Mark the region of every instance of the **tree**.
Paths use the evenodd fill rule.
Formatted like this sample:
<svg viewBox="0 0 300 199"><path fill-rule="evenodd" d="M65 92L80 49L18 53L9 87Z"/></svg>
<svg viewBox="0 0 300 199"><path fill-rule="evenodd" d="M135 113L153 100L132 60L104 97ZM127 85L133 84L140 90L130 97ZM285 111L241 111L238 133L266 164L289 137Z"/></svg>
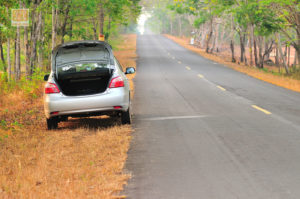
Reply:
<svg viewBox="0 0 300 199"><path fill-rule="evenodd" d="M141 8L138 4L140 0L37 0L33 1L23 0L0 0L0 63L4 66L3 70L8 71L9 75L14 71L16 80L19 80L21 76L21 69L25 64L27 78L30 80L32 75L46 66L50 67L49 60L51 53L55 46L66 41L88 39L98 39L98 32L105 33L107 40L111 35L116 36L118 32L123 31L122 27L135 23L137 18L140 13ZM21 28L11 27L10 22L11 8L29 8L30 12L30 22L29 27ZM9 53L13 51L15 55L13 60ZM16 41L13 49L11 39ZM25 59L20 59L22 52ZM101 21L97 20L98 16L101 16ZM19 44L24 40L24 45ZM11 63L15 66L12 70ZM5 53L8 58L5 59Z"/></svg>

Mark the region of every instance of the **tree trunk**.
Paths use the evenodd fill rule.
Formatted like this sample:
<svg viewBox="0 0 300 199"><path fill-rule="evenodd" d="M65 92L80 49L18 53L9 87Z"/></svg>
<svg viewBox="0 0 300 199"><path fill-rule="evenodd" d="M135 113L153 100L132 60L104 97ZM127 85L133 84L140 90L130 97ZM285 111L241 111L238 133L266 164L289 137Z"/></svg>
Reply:
<svg viewBox="0 0 300 199"><path fill-rule="evenodd" d="M234 53L234 42L232 39L230 42L230 46L232 58L232 62L235 63L236 61Z"/></svg>
<svg viewBox="0 0 300 199"><path fill-rule="evenodd" d="M288 46L288 56L287 57L288 63L287 64L289 68L290 65L290 46Z"/></svg>
<svg viewBox="0 0 300 199"><path fill-rule="evenodd" d="M205 26L203 24L202 26L201 41L200 46L201 48L205 48L205 41L207 33L207 29L203 27Z"/></svg>
<svg viewBox="0 0 300 199"><path fill-rule="evenodd" d="M25 49L24 55L25 53L25 63L26 75L27 79L30 75L30 66L29 68L30 64L30 47L28 39L28 27L25 27L24 30L24 39L25 47L24 51Z"/></svg>
<svg viewBox="0 0 300 199"><path fill-rule="evenodd" d="M45 39L43 29L44 31L44 21L42 17L42 13L40 12L40 27L38 33L39 31L38 36L39 34L38 38L39 44L38 48L39 46L38 55L38 64L39 68L43 69L43 59L44 45L44 41Z"/></svg>
<svg viewBox="0 0 300 199"><path fill-rule="evenodd" d="M271 41L270 43L270 47L269 45L266 41L265 44L265 49L261 59L260 66L260 68L263 68L264 66L265 57L268 56L270 56L268 55L272 52L273 48L274 41Z"/></svg>
<svg viewBox="0 0 300 199"><path fill-rule="evenodd" d="M16 40L16 49L15 64L15 81L20 80L21 76L21 69L20 65L21 67L20 60L20 27L17 27Z"/></svg>
<svg viewBox="0 0 300 199"><path fill-rule="evenodd" d="M279 51L277 46L276 44L276 48L275 61L275 65L279 67Z"/></svg>
<svg viewBox="0 0 300 199"><path fill-rule="evenodd" d="M56 32L57 16L57 10L53 4L52 9L52 43L51 41L52 45L52 50L55 48L56 44Z"/></svg>
<svg viewBox="0 0 300 199"><path fill-rule="evenodd" d="M284 55L282 51L281 42L280 34L276 33L277 38L277 42L276 43L277 47L279 50L280 55L283 62L283 64L287 74L289 74L289 69L286 63L286 61Z"/></svg>
<svg viewBox="0 0 300 199"><path fill-rule="evenodd" d="M52 5L52 31L51 46L51 48L52 52L55 47L56 45L56 28L57 24L56 26L58 20L57 19L57 12L58 14L56 7L55 9L55 5ZM51 69L53 64L52 62L53 60L52 53L51 54L51 63L50 61L51 66L50 69ZM58 4L58 0L57 0L56 4Z"/></svg>
<svg viewBox="0 0 300 199"><path fill-rule="evenodd" d="M269 53L265 54L264 60L266 60L270 59L270 54L272 52L273 48L272 49L270 52L268 50ZM265 53L266 51L269 47L269 46L268 42L265 42ZM273 40L271 44L273 45Z"/></svg>
<svg viewBox="0 0 300 199"><path fill-rule="evenodd" d="M249 47L250 61L250 66L253 66L253 39L254 33L253 26L251 23L250 27L249 42Z"/></svg>
<svg viewBox="0 0 300 199"><path fill-rule="evenodd" d="M263 67L263 60L264 62L263 57L263 48L264 38L260 36L258 38L258 44L259 56L258 67L261 68Z"/></svg>
<svg viewBox="0 0 300 199"><path fill-rule="evenodd" d="M96 19L94 18L92 18L93 28L93 34L94 40L97 40L98 39L97 34L97 26Z"/></svg>
<svg viewBox="0 0 300 199"><path fill-rule="evenodd" d="M213 39L212 46L210 52L213 53L214 49L217 53L218 51L218 41L220 29L220 23L217 21L216 27L214 31L213 29L214 34L213 35Z"/></svg>
<svg viewBox="0 0 300 199"><path fill-rule="evenodd" d="M216 37L218 36L214 35L213 37L212 46L210 50L210 53L213 53L215 47L216 41Z"/></svg>
<svg viewBox="0 0 300 199"><path fill-rule="evenodd" d="M296 67L297 67L297 51L295 49L294 57L293 66Z"/></svg>
<svg viewBox="0 0 300 199"><path fill-rule="evenodd" d="M179 33L179 37L183 36L182 35L182 27L181 20L181 16L178 17Z"/></svg>
<svg viewBox="0 0 300 199"><path fill-rule="evenodd" d="M254 46L254 52L255 66L258 67L258 63L257 50L256 43L256 39L254 36L253 40Z"/></svg>
<svg viewBox="0 0 300 199"><path fill-rule="evenodd" d="M108 24L107 29L107 34L105 36L106 41L108 38L109 38L111 29L111 19L112 21L111 16L109 16Z"/></svg>
<svg viewBox="0 0 300 199"><path fill-rule="evenodd" d="M220 30L220 25L218 22L216 29L216 31L215 42L214 42L217 54L219 51L219 44Z"/></svg>
<svg viewBox="0 0 300 199"><path fill-rule="evenodd" d="M0 43L0 49L1 59L4 67L4 71L6 71L6 65L4 55L3 49L3 45L4 44Z"/></svg>
<svg viewBox="0 0 300 199"><path fill-rule="evenodd" d="M73 20L71 17L70 23L69 34L70 40L72 40L73 34ZM97 40L97 34L96 32L96 36L95 40ZM97 26L97 25L96 24L96 26Z"/></svg>
<svg viewBox="0 0 300 199"><path fill-rule="evenodd" d="M42 12L40 11L37 16L36 13L37 12L32 11L32 22L31 39L31 48L30 65L30 75L32 75L34 71L35 67L35 65L37 57L37 43L40 33L42 22ZM37 1L37 4L34 5L35 8L35 10L40 2L41 1Z"/></svg>
<svg viewBox="0 0 300 199"><path fill-rule="evenodd" d="M66 33L66 29L67 23L69 17L69 13L71 5L71 3L68 3L65 13L63 22L61 28L61 32L62 32L61 36L62 36L61 41L62 45L64 42L64 37Z"/></svg>
<svg viewBox="0 0 300 199"><path fill-rule="evenodd" d="M11 78L11 65L10 50L10 38L8 38L7 41L7 63L8 77L9 81Z"/></svg>
<svg viewBox="0 0 300 199"><path fill-rule="evenodd" d="M241 32L240 30L239 34L240 40L240 54L241 52L240 57L240 62L243 63L244 61L245 47L245 35L242 30Z"/></svg>
<svg viewBox="0 0 300 199"><path fill-rule="evenodd" d="M223 42L222 42L224 39L225 29L225 25L223 28L219 28L220 31L219 31L217 40L216 47L217 52L220 52L222 47Z"/></svg>
<svg viewBox="0 0 300 199"><path fill-rule="evenodd" d="M99 17L99 34L104 35L104 11L103 6L104 5L100 4Z"/></svg>
<svg viewBox="0 0 300 199"><path fill-rule="evenodd" d="M171 18L170 21L170 34L173 35L173 22Z"/></svg>
<svg viewBox="0 0 300 199"><path fill-rule="evenodd" d="M300 57L300 26L298 26L297 33L297 46L294 46L295 50L296 50L295 55L297 55L297 58L296 58L298 61L298 65L300 62L299 63ZM300 17L298 17L298 20L300 20Z"/></svg>
<svg viewBox="0 0 300 199"><path fill-rule="evenodd" d="M211 18L209 24L210 22L209 27L209 32L206 36L206 53L209 53L209 45L213 32L213 18Z"/></svg>

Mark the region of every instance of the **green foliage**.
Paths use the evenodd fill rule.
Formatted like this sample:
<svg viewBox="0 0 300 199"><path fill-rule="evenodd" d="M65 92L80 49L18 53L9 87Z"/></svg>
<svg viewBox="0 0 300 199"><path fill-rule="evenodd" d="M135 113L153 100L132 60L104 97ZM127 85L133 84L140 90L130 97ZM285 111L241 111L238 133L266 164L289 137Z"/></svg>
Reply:
<svg viewBox="0 0 300 199"><path fill-rule="evenodd" d="M40 87L44 75L50 67L50 58L52 47L52 30L55 24L52 23L52 10L56 9L58 21L56 25L56 39L55 43L60 44L62 40L65 42L77 40L92 40L99 37L99 13L101 6L104 11L104 33L107 40L113 42L115 37L117 37L121 31L128 30L135 30L135 26L136 20L142 10L139 4L140 0L39 0L35 1L21 0L0 0L0 44L3 46L5 62L7 62L8 53L7 52L7 41L10 40L10 57L12 74L9 78L6 70L7 66L0 61L0 94L10 92L15 89L20 89L25 92L28 96L34 98L38 97L34 91ZM28 33L28 46L29 56L25 54L25 47L22 42L25 41L25 28L21 27L20 30L21 50L20 57L22 77L17 81L14 80L15 49L16 27L11 27L11 10L16 8L29 8L30 12L30 24L27 29ZM36 57L33 61L33 74L29 77L25 77L26 61L32 52L34 38L37 38L36 45ZM42 26L39 31L34 31L38 23L38 16L41 11L42 17L40 22ZM43 63L38 63L38 58L43 61ZM125 29L126 26L130 26L130 29Z"/></svg>
<svg viewBox="0 0 300 199"><path fill-rule="evenodd" d="M200 25L204 24L207 20L206 16L203 16L198 18L194 21L194 25L197 29L198 27L199 29Z"/></svg>
<svg viewBox="0 0 300 199"><path fill-rule="evenodd" d="M264 36L268 36L273 33L279 31L281 27L280 24L282 23L282 19L276 15L275 11L265 4L266 3L261 1L251 0L246 1L240 0L238 6L234 6L230 11L232 13L237 24L244 28L248 28L249 24L255 25L255 33L258 35Z"/></svg>
<svg viewBox="0 0 300 199"><path fill-rule="evenodd" d="M0 74L0 95L3 95L12 91L16 89L20 89L21 90L29 97L34 99L38 97L36 93L34 91L39 89L41 85L41 82L43 82L43 78L46 73L42 69L38 68L37 68L31 78L32 79L27 79L25 76L21 78L21 80L17 82L15 80L7 81L7 73L4 73Z"/></svg>
<svg viewBox="0 0 300 199"><path fill-rule="evenodd" d="M5 129L7 126L7 122L5 120L1 120L0 123L1 128Z"/></svg>

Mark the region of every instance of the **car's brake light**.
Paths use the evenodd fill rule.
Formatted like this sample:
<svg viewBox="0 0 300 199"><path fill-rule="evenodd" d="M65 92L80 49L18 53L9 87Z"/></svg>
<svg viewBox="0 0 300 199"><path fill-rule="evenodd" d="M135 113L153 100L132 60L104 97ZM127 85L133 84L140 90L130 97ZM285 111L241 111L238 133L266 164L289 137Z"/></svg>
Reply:
<svg viewBox="0 0 300 199"><path fill-rule="evenodd" d="M109 86L109 88L113 88L124 87L124 82L121 76L116 76L118 77L113 78L110 83Z"/></svg>
<svg viewBox="0 0 300 199"><path fill-rule="evenodd" d="M47 83L45 87L45 94L60 93L60 91L56 84L52 83Z"/></svg>

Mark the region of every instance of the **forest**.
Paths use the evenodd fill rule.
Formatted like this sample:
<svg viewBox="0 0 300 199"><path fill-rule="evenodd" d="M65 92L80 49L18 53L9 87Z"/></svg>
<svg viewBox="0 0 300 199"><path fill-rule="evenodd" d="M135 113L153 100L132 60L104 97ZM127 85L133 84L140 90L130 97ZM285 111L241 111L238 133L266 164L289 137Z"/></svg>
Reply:
<svg viewBox="0 0 300 199"><path fill-rule="evenodd" d="M46 71L50 69L50 62L51 52L55 46L65 42L77 40L97 40L100 34L105 36L105 39L113 45L119 33L131 32L135 30L137 17L139 16L141 9L139 5L139 0L33 0L0 0L0 71L1 79L0 81L1 89L6 89L24 81L28 83L37 78L42 78L42 74ZM11 21L12 9L21 9L23 8L29 9L29 26L21 27L13 27Z"/></svg>
<svg viewBox="0 0 300 199"><path fill-rule="evenodd" d="M206 53L211 53L230 56L231 61L263 69L265 65L270 65L278 68L285 75L299 73L300 39L300 11L299 0L170 0L168 1L154 1L151 3L157 5L148 7L149 18L146 23L146 27L154 32L174 35L176 36L193 38L196 46L205 50Z"/></svg>

